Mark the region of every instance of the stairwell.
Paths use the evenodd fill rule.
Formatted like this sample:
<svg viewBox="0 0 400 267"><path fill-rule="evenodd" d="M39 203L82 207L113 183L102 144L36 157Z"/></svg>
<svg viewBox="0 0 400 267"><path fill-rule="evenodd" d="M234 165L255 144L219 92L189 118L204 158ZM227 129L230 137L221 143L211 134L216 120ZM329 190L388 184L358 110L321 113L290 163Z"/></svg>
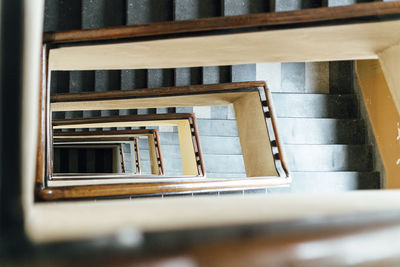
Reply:
<svg viewBox="0 0 400 267"><path fill-rule="evenodd" d="M228 66L195 67L191 68L130 70L112 70L57 72L53 74L51 83L52 93L119 90L241 81L266 80L273 95L274 105L277 111L279 132L283 141L289 168L292 172L293 182L290 188L268 189L268 193L341 191L357 189L380 188L380 173L375 170L376 153L367 127L366 118L360 110L360 104L354 88L353 62L325 62L299 63L268 63ZM112 1L96 0L52 1L46 0L44 31L97 28L110 26L138 24L219 16L226 16L262 12L282 11L345 4L353 4L357 1L330 0L326 1L292 1L278 0L274 1L248 0L116 0ZM244 167L233 109L229 107L172 107L168 108L55 113L56 119L99 116L177 112L194 112L198 119L199 133L208 177L233 177L245 175ZM165 167L168 175L179 175L181 167L176 129L169 127L161 127L160 137ZM145 153L141 153L142 166L149 166ZM145 140L140 140L139 147L143 152L147 148ZM264 189L253 192L266 193Z"/></svg>

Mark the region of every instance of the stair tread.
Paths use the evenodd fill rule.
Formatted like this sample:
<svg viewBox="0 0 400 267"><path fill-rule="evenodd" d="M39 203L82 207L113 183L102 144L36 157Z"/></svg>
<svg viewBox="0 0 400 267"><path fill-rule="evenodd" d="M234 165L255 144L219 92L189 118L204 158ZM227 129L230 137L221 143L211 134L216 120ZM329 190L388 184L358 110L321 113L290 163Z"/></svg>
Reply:
<svg viewBox="0 0 400 267"><path fill-rule="evenodd" d="M345 145L337 144L335 145L285 145L283 149L284 149L289 170L296 171L368 171L372 170L373 165L372 162L372 152L371 145Z"/></svg>
<svg viewBox="0 0 400 267"><path fill-rule="evenodd" d="M359 118L357 103L356 105L356 96L352 94L347 95L317 94L293 93L272 93L276 114L277 117L302 118ZM289 109L285 107L292 107Z"/></svg>
<svg viewBox="0 0 400 267"><path fill-rule="evenodd" d="M327 118L279 118L277 122L279 133L283 144L310 144L308 145L316 144L320 145L327 144L364 144L366 140L365 133L364 119L349 119Z"/></svg>
<svg viewBox="0 0 400 267"><path fill-rule="evenodd" d="M318 193L339 192L352 190L369 189L379 189L381 186L380 173L375 171L367 172L358 172L354 171L350 172L349 171L345 172L291 172L292 182L289 187L281 188L268 188L268 193ZM320 183L322 179L324 183Z"/></svg>

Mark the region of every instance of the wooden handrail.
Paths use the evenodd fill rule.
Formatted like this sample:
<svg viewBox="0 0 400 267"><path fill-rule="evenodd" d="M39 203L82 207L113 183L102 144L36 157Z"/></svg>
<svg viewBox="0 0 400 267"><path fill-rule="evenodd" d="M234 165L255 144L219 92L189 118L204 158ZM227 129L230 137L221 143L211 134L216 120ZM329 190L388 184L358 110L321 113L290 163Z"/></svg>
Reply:
<svg viewBox="0 0 400 267"><path fill-rule="evenodd" d="M236 82L224 83L178 86L155 88L146 88L126 90L114 90L102 92L89 92L69 93L53 94L50 99L51 103L80 101L109 100L113 100L135 98L153 97L170 96L183 95L198 94L216 92L222 92L224 91L229 92L233 90L243 89L255 87L266 87L265 81L246 81L244 82Z"/></svg>
<svg viewBox="0 0 400 267"><path fill-rule="evenodd" d="M212 191L235 190L254 188L264 188L268 186L285 185L290 181L289 173L283 160L281 161L282 167L285 173L284 177L275 178L271 177L259 178L250 178L234 180L205 180L197 184L193 184L186 182L173 183L167 189L165 182L160 189L155 183L146 188L153 190L151 194L175 192L188 192L188 190L196 190L196 192L207 191ZM136 194L141 194L138 185L130 184L128 186L124 184L119 184L112 187L107 187L112 185L94 186L83 187L81 186L64 188L64 193L80 192L84 195L75 194L74 198L88 197L89 192L84 192L91 189L94 197L102 197L103 190L110 189L109 196L126 195L131 193ZM44 142L51 142L51 131L50 101L49 93L46 87L48 79L47 74L47 59L49 50L45 44L43 48L46 52L43 55L44 68L42 72L46 74L42 76L42 96L41 109L44 113L43 119L44 121L44 128L39 129L39 138L43 138L43 136L50 136ZM58 187L50 187L46 185L46 180L43 180L38 169L38 176L37 180L36 194L39 199L45 199L49 200L53 197L60 199L65 198L59 195L50 197L48 196L63 188ZM47 145L45 150L38 149L38 166L46 166L47 174L51 168L51 162L46 164L43 160L52 153L51 146ZM278 138L276 140L280 158L282 155ZM258 83L254 87L259 87L263 86L266 90L265 82ZM277 137L276 128L272 122L275 135ZM201 91L202 89L198 87L191 89ZM247 84L242 84L241 87L250 86ZM43 144L43 140L39 139L39 143ZM55 104L59 100L53 99ZM191 120L195 122L194 116ZM194 136L198 138L197 132ZM266 118L267 121L271 118ZM55 121L55 124L60 123ZM129 189L132 191L125 191ZM243 90L247 90L245 87Z"/></svg>
<svg viewBox="0 0 400 267"><path fill-rule="evenodd" d="M373 3L365 3L354 5L334 7L325 7L283 12L252 14L235 16L217 17L190 20L161 22L141 25L112 27L96 29L74 30L44 33L44 43L55 44L94 41L102 41L154 36L158 36L178 34L213 32L227 30L236 30L262 27L266 29L270 28L272 29L293 27L306 26L307 24L320 25L324 23L333 23L340 24L351 23L355 20L366 22L365 18L382 20L383 19L392 19L394 15L398 19L400 16L400 2L377 2Z"/></svg>
<svg viewBox="0 0 400 267"><path fill-rule="evenodd" d="M170 113L166 114L157 114L135 115L109 116L105 117L101 117L81 118L71 119L53 120L52 123L53 127L58 126L62 126L80 124L88 124L103 123L126 122L134 121L139 122L144 122L156 120L156 121L179 120L183 120L194 117L194 113Z"/></svg>
<svg viewBox="0 0 400 267"><path fill-rule="evenodd" d="M274 179L270 178L256 178L234 179L213 179L207 178L200 181L169 182L157 183L141 183L135 184L129 183L101 185L73 186L49 187L37 190L36 195L42 200L78 199L88 198L120 196L139 195L152 195L173 193L174 194L199 192L227 191L269 187L272 186L277 186L286 185L287 183L286 179L282 178L278 179Z"/></svg>
<svg viewBox="0 0 400 267"><path fill-rule="evenodd" d="M45 188L46 178L46 148L47 124L47 120L48 104L49 100L47 97L48 92L47 88L48 70L48 55L49 51L48 47L45 43L42 47L41 56L41 78L40 76L41 81L39 93L38 125L38 133L36 167L35 183L41 187L41 188Z"/></svg>
<svg viewBox="0 0 400 267"><path fill-rule="evenodd" d="M206 179L200 182L196 182L184 181L176 183L166 181L161 184L157 183L145 184L132 184L104 185L98 186L92 185L82 186L50 187L37 191L38 196L42 199L46 200L72 198L82 198L108 196L152 194L185 193L195 189L196 192L207 191L239 190L246 188L257 188L269 186L276 186L287 184L289 175L285 162L282 160L282 169L285 171L286 177L271 179L273 177L229 180L224 179L220 180ZM162 88L139 90L139 95L132 90L120 91L111 91L104 94L95 92L91 93L54 95L52 98L53 103L63 102L64 106L73 101L106 101L112 99L134 99L139 97L142 91L148 97L156 96L159 93L163 93L163 96L169 96L184 95L184 96L210 93L243 91L241 92L259 92L257 87L262 87L267 100L265 104L269 111L271 121L274 117L273 109L271 105L271 97L265 82L256 81L252 82L217 84L195 86L171 87L166 90ZM53 126L60 126L70 124L79 124L83 122L100 123L115 122L115 120L127 121L132 120L143 120L154 119L156 115L140 115L129 115L123 116L77 119L73 119L53 122ZM276 127L275 122L272 122L276 144L278 148L280 158L283 159ZM168 119L177 114L164 114L161 118ZM68 133L75 136L81 133ZM179 116L184 117L188 115L180 114ZM55 133L61 135L65 133Z"/></svg>
<svg viewBox="0 0 400 267"><path fill-rule="evenodd" d="M162 114L140 115L111 116L107 117L84 118L76 119L71 119L57 120L53 121L53 127L60 127L75 128L86 125L96 124L97 125L103 125L105 127L109 124L118 125L122 123L144 124L151 123L155 123L157 124L163 122L168 123L177 124L179 137L185 138L180 141L187 140L193 145L192 151L188 146L181 144L181 149L182 157L185 159L191 155L186 153L187 149L193 152L193 156L195 157L195 161L197 172L199 176L204 176L205 174L204 162L197 130L197 123L194 114L190 113L175 113L173 114ZM134 133L136 130L117 130L113 131L104 131L114 135L124 133ZM163 166L161 162L162 158L160 148L154 151L158 164L157 166ZM149 140L159 147L159 139L158 135L153 135L153 138ZM185 120L189 128L181 127ZM87 132L87 136L93 136L91 132ZM58 133L59 136L65 133ZM142 131L142 133L146 133L146 131Z"/></svg>
<svg viewBox="0 0 400 267"><path fill-rule="evenodd" d="M54 144L65 143L78 143L78 144L102 142L116 142L120 143L124 141L128 142L129 141L134 141L136 137L89 137L85 136L81 137L81 136L70 137L66 137L60 136L62 138L54 138ZM79 139L84 139L82 140Z"/></svg>
<svg viewBox="0 0 400 267"><path fill-rule="evenodd" d="M85 136L89 138L93 138L90 136L111 136L111 138L113 138L117 135L130 135L128 136L143 135L152 134L159 135L159 131L156 129L128 129L126 130L109 130L105 131L101 130L92 131L70 132L53 132L53 136L55 137L60 136L72 137L77 136Z"/></svg>
<svg viewBox="0 0 400 267"><path fill-rule="evenodd" d="M230 103L237 102L239 95L234 98L228 96L230 93L241 92L244 98L247 94L258 90L254 88L263 88L266 101L260 105L260 110L263 104L266 108L267 106L270 116L265 119L270 121L273 129L273 134L268 132L270 140L275 140L278 151L278 158L282 166L285 177L290 177L289 171L285 162L276 124L276 119L272 104L272 97L265 81L248 81L246 82L237 82L213 84L194 85L173 87L153 88L148 88L129 90L116 90L104 92L88 92L76 93L58 94L51 96L51 104L52 110L59 111L90 109L111 109L120 108L125 102L126 106L133 106L147 108L157 107L159 105L166 105L163 100L165 96L167 103L173 106L184 105L214 105L221 104L224 96L227 100L223 103ZM212 97L205 98L207 95Z"/></svg>

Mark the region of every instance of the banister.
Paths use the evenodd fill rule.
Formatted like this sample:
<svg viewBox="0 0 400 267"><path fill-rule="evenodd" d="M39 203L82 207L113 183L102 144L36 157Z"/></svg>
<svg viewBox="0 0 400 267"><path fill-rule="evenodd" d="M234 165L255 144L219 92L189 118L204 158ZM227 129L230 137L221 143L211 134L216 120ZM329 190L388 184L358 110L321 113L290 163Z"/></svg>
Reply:
<svg viewBox="0 0 400 267"><path fill-rule="evenodd" d="M127 108L130 106L134 106L138 108L151 108L168 105L175 106L197 106L206 105L211 106L225 104L234 104L235 109L237 114L244 113L245 117L242 122L249 120L253 116L247 115L248 109L256 109L258 104L260 110L265 106L270 114L261 120L256 121L260 124L264 123L272 125L272 132L267 130L270 140L273 141L270 146L276 146L278 150L277 158L281 164L284 174L279 175L288 177L290 176L288 168L284 159L283 152L277 129L275 115L272 104L272 97L265 81L247 81L245 82L238 82L211 84L196 85L169 87L136 89L132 90L116 90L104 92L90 92L78 93L56 94L51 97L50 102L52 111L90 110L95 108L101 110L106 109ZM244 99L254 93L260 94L254 97L253 104L246 107L238 104L239 99ZM245 135L240 138L243 151L247 147L244 144ZM252 161L249 157L245 157L245 166ZM265 97L266 101L262 102L261 92ZM262 92L255 88L262 88ZM280 168L276 169L280 174ZM147 115L150 119L152 115ZM247 168L245 172L250 172ZM104 120L100 118L96 120Z"/></svg>
<svg viewBox="0 0 400 267"><path fill-rule="evenodd" d="M316 26L326 23L340 24L351 23L355 20L365 21L365 18L382 20L385 19L390 19L395 15L397 19L400 17L400 3L396 2L376 2L372 3L364 3L355 5L332 7L324 7L292 11L254 14L220 17L206 18L189 20L161 22L141 25L111 27L96 29L74 30L45 33L43 39L45 43L52 44L58 44L80 42L101 41L156 36L179 34L202 33L207 32L209 33L216 32L220 33L224 30L240 30L259 27L275 29L280 28L294 28L307 26L309 24Z"/></svg>
<svg viewBox="0 0 400 267"><path fill-rule="evenodd" d="M156 125L165 123L178 126L178 135L180 139L183 138L181 142L185 141L186 143L190 140L192 147L181 144L181 148L182 158L187 162L191 162L190 159L192 153L195 158L195 162L198 175L203 176L205 175L205 170L200 142L199 140L196 119L193 113L175 113L171 114L161 114L139 115L133 115L115 116L88 118L72 119L56 120L52 122L54 128L69 128L86 127L83 125L96 125L100 127L106 127L112 125L116 127L121 127L126 124L132 125L141 125L141 126L149 124ZM159 144L159 138L156 134L152 142ZM156 150L155 152L161 155L160 150ZM112 134L118 133L119 130L112 132ZM126 134L130 130L125 130ZM187 167L191 169L190 164Z"/></svg>
<svg viewBox="0 0 400 267"><path fill-rule="evenodd" d="M133 130L132 129L128 130L123 130L93 131L71 132L53 132L53 139L59 141L61 140L66 141L70 141L82 139L93 141L130 141L134 140L136 142L134 143L136 154L136 160L137 158L136 166L140 169L139 151L138 149L137 136L147 136L149 148L155 150L149 155L153 155L156 157L150 162L155 166L151 167L154 169L158 168L158 173L153 173L155 174L164 175L165 173L163 159L161 150L161 146L159 140L159 131L155 129L137 129Z"/></svg>

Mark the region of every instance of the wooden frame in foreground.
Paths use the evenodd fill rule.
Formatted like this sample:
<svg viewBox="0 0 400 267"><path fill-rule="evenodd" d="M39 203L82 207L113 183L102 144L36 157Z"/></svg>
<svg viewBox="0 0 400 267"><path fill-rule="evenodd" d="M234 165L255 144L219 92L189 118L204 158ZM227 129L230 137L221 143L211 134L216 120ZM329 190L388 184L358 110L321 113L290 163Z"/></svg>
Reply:
<svg viewBox="0 0 400 267"><path fill-rule="evenodd" d="M99 131L70 132L53 132L53 140L67 141L78 140L103 141L129 141L136 140L135 144L136 158L137 159L136 166L140 168L140 164L139 151L137 139L140 136L146 136L148 141L151 173L155 175L164 175L165 173L159 137L159 131L155 129L137 129L135 130L121 130Z"/></svg>
<svg viewBox="0 0 400 267"><path fill-rule="evenodd" d="M1 188L4 196L2 218L10 227L5 226L4 247L6 261L14 256L15 247L24 252L24 258L44 264L47 255L51 255L49 265L67 259L75 263L85 249L94 257L93 262L98 264L98 258L93 255L101 256L103 264L117 262L122 252L116 250L115 237L121 237L118 231L129 226L135 231L146 232L144 243L148 245L148 240L161 240L173 236L174 243L167 249L182 252L182 247L188 247L187 240L191 240L193 245L196 241L213 240L202 244L203 248L196 248L197 258L192 253L167 255L167 260L183 258L200 265L226 263L226 257L218 261L215 256L227 255L226 251L237 251L234 258L230 258L231 262L238 264L249 264L249 258L266 262L274 255L285 255L284 259L276 262L284 264L291 262L310 264L310 258L292 251L305 244L311 253L315 251L315 239L312 234L329 237L331 246L321 243L326 250L321 252L328 259L348 259L362 248L374 252L372 248L381 247L386 248L379 259L385 263L398 261L398 249L393 249L389 239L374 239L375 235L365 235L356 247L347 236L342 240L332 240L338 233L327 235L329 228L340 229L347 235L349 228L359 230L365 225L372 226L375 222L383 228L391 223L399 223L392 215L399 214L398 209L399 198L397 191L380 191L344 194L308 196L308 202L304 203L305 196L289 196L253 198L251 202L240 196L212 201L202 198L177 200L172 198L161 201L151 199L137 202L120 201L111 205L105 202L89 203L64 203L56 205L45 203L32 203L31 188L24 185L32 185L32 172L28 171L23 172L24 188L22 196L27 207L23 212L18 208L21 201L21 193L18 170L23 169L32 162L33 146L31 129L37 129L30 124L36 116L36 97L29 98L31 105L23 105L24 114L29 114L31 119L20 121L19 112L11 112L9 116L14 123L7 126L13 129L22 127L23 138L30 140L30 145L26 145L14 131L4 131L8 138L8 148L22 144L24 157L20 160L12 153L7 161L13 164L4 164L2 177L5 182ZM40 17L40 10L32 8L38 2L27 1L26 11L35 16L25 16L28 25L34 25L31 18ZM23 215L26 233L26 237L35 242L58 241L56 245L37 246L21 237L24 230L21 224L15 224ZM30 79L23 88L23 94L28 96L37 95L37 79ZM289 247L281 241L288 237L299 240L297 233L303 234L309 242L302 242ZM21 109L18 98L9 97L4 100L10 108L16 107ZM31 70L23 74L35 76L38 65L36 61L23 60L30 63ZM36 48L38 43L26 38L31 53L36 59ZM98 246L99 236L115 232L119 234L109 239L101 239L102 246ZM371 263L371 254L363 253L358 263ZM255 240L251 243L243 241L244 236L248 238L257 237L268 241L262 248L262 240ZM118 217L124 213L130 213L131 217L118 219L119 225L112 224L116 220L105 219ZM152 246L153 250L146 252L154 258L155 252L159 252L166 247ZM9 62L19 63L18 54L8 53ZM203 229L193 233L189 231L163 232L170 229ZM18 76L17 67L11 64L7 71ZM128 252L132 260L138 260L137 254L131 248ZM67 239L79 239L80 243L68 244ZM82 243L82 240L96 237L95 242ZM2 79L15 84L22 79ZM12 31L18 31L20 27L9 24ZM140 246L136 251L141 252L150 246ZM288 259L281 249L288 251L292 257ZM17 12L11 13L9 9L5 12L14 18ZM233 246L227 245L227 239L234 240ZM75 204L87 204L84 208L77 208ZM261 203L268 208L258 209ZM91 259L84 257L84 265ZM346 241L349 246L338 246ZM126 241L121 249L126 252ZM279 18L281 13L270 14ZM17 94L21 90L8 90ZM394 229L390 232L394 234L400 232ZM149 206L149 202L160 205ZM316 261L321 265L321 261L319 257ZM274 236L265 236L272 232ZM38 248L42 257L38 257ZM350 219L342 217L350 215ZM154 234L148 238L149 232ZM17 262L25 261L18 258ZM37 25L42 25L41 19ZM320 13L313 10L313 14ZM234 226L227 231L227 227ZM272 253L266 252L270 248ZM97 216L92 213L97 211Z"/></svg>

